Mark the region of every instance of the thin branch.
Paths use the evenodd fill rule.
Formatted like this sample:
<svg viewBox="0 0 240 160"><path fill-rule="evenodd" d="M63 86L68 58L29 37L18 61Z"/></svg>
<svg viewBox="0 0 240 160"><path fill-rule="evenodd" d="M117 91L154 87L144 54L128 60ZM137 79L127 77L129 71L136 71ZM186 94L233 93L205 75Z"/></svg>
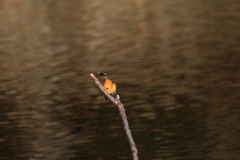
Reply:
<svg viewBox="0 0 240 160"><path fill-rule="evenodd" d="M103 87L102 85L96 77L95 77L91 72L90 77L93 81L95 84L100 90L112 103L118 107L120 114L121 117L123 122L124 128L125 131L131 148L132 152L133 160L138 160L138 151L137 149L130 130L127 118L123 104L120 101L120 96L118 95L114 98L109 94L107 92Z"/></svg>

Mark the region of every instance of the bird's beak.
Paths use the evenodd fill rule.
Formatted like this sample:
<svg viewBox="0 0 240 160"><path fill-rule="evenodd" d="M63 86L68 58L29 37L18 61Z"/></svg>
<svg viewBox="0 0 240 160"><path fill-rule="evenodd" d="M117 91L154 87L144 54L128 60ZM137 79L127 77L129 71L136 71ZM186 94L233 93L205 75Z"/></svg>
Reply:
<svg viewBox="0 0 240 160"><path fill-rule="evenodd" d="M107 76L103 73L100 73L98 70L98 74L103 76Z"/></svg>

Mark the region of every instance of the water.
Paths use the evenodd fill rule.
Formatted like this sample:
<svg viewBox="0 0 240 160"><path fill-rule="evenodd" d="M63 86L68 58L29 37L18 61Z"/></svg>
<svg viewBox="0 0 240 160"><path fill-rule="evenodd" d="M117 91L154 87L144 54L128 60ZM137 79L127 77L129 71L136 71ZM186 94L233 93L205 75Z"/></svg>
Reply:
<svg viewBox="0 0 240 160"><path fill-rule="evenodd" d="M131 130L139 152L139 159L144 160L181 160L185 159L204 160L237 160L240 156L240 126L240 116L239 101L240 95L239 32L239 15L238 3L218 1L205 2L179 1L166 2L162 1L123 1L115 2L89 1L53 2L29 1L15 3L8 1L2 3L0 40L0 159L13 160L43 160L47 159L96 160L131 159L131 152L117 108L111 102L106 102L101 94L89 77L90 72L97 75L97 71L108 73L117 86L117 90L125 107Z"/></svg>

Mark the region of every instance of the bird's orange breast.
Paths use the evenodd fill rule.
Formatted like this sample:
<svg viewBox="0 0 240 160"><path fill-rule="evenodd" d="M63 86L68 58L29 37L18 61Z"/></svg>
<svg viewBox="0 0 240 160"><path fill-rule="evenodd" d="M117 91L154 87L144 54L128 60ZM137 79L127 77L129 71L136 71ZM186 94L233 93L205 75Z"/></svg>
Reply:
<svg viewBox="0 0 240 160"><path fill-rule="evenodd" d="M112 92L116 91L116 84L115 84L111 82L113 81L106 79L103 84L104 87L108 93L114 93Z"/></svg>

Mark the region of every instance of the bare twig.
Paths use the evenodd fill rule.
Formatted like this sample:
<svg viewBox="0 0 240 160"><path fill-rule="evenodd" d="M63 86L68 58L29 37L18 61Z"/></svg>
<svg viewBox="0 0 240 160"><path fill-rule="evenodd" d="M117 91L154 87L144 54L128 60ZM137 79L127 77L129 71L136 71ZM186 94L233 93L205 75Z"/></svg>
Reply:
<svg viewBox="0 0 240 160"><path fill-rule="evenodd" d="M109 94L107 92L103 87L102 85L96 77L92 74L90 74L90 77L103 94L109 99L110 99L111 102L118 107L120 114L121 117L123 122L124 128L125 131L128 138L129 143L132 151L133 160L138 160L138 151L137 149L130 130L127 118L123 104L120 101L120 96L118 95L114 98Z"/></svg>

